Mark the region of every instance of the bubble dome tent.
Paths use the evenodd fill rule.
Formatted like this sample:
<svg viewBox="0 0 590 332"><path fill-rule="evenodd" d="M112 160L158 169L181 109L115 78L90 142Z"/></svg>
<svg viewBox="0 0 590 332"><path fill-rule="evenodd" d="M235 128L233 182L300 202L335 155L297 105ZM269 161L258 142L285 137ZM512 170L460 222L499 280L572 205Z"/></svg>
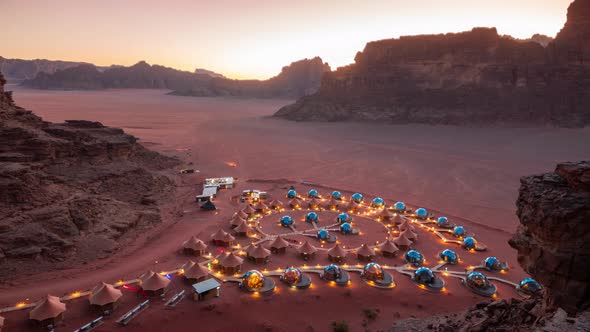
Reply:
<svg viewBox="0 0 590 332"><path fill-rule="evenodd" d="M308 212L305 217L305 221L311 223L316 223L319 221L319 217L317 213L315 212Z"/></svg>
<svg viewBox="0 0 590 332"><path fill-rule="evenodd" d="M454 225L449 221L447 217L442 216L438 218L436 222L437 227L449 229L454 227Z"/></svg>
<svg viewBox="0 0 590 332"><path fill-rule="evenodd" d="M311 283L311 279L306 275L298 268L294 267L288 267L283 273L280 277L280 280L288 285L293 288L304 289L310 287Z"/></svg>
<svg viewBox="0 0 590 332"><path fill-rule="evenodd" d="M424 261L424 258L422 254L416 250L410 250L405 254L404 258L405 262L410 264L414 266L419 266L423 265Z"/></svg>
<svg viewBox="0 0 590 332"><path fill-rule="evenodd" d="M439 255L440 259L449 264L455 265L456 264L459 262L459 258L458 256L453 250L449 249L444 249Z"/></svg>
<svg viewBox="0 0 590 332"><path fill-rule="evenodd" d="M320 240L328 240L330 238L330 234L328 230L326 229L319 229L317 233L317 238Z"/></svg>
<svg viewBox="0 0 590 332"><path fill-rule="evenodd" d="M487 257L484 261L483 264L486 269L490 271L496 271L496 272L500 271L504 271L508 269L508 267L506 263L502 262L497 258L493 256L489 256L491 257Z"/></svg>
<svg viewBox="0 0 590 332"><path fill-rule="evenodd" d="M341 192L337 191L333 191L331 194L331 197L336 200L342 200L342 196Z"/></svg>
<svg viewBox="0 0 590 332"><path fill-rule="evenodd" d="M394 204L394 209L398 212L405 212L406 208L405 203L400 201L399 201Z"/></svg>
<svg viewBox="0 0 590 332"><path fill-rule="evenodd" d="M297 197L297 192L294 190L292 189L287 192L286 197L290 199L293 199Z"/></svg>
<svg viewBox="0 0 590 332"><path fill-rule="evenodd" d="M308 193L308 198L319 198L319 194L317 190L315 189L311 189Z"/></svg>
<svg viewBox="0 0 590 332"><path fill-rule="evenodd" d="M347 272L341 269L338 265L331 264L326 266L325 266L320 276L323 279L327 281L334 282L340 286L345 286L349 283L350 278Z"/></svg>
<svg viewBox="0 0 590 332"><path fill-rule="evenodd" d="M470 272L463 280L464 284L472 291L477 294L482 296L491 297L495 294L497 290L495 285L489 282L489 281L485 275L479 272Z"/></svg>
<svg viewBox="0 0 590 332"><path fill-rule="evenodd" d="M465 235L465 231L463 226L457 226L453 228L453 236L454 236L458 238L463 237Z"/></svg>
<svg viewBox="0 0 590 332"><path fill-rule="evenodd" d="M424 208L418 208L416 211L416 217L420 219L426 219L428 217L428 213L426 209Z"/></svg>
<svg viewBox="0 0 590 332"><path fill-rule="evenodd" d="M472 237L467 237L463 239L462 246L464 249L471 250L475 250L477 245L477 241Z"/></svg>
<svg viewBox="0 0 590 332"><path fill-rule="evenodd" d="M351 197L351 201L352 201L359 204L363 202L364 200L364 198L362 194L358 193L354 193Z"/></svg>
<svg viewBox="0 0 590 332"><path fill-rule="evenodd" d="M382 197L377 197L373 199L371 205L374 208L380 208L385 206L385 202Z"/></svg>
<svg viewBox="0 0 590 332"><path fill-rule="evenodd" d="M391 288L395 286L393 282L393 277L382 268L379 264L373 262L366 264L361 275L361 279L369 284L369 285L382 288Z"/></svg>
<svg viewBox="0 0 590 332"><path fill-rule="evenodd" d="M291 227L294 223L294 219L290 216L286 215L282 217L281 216L280 222L281 226L286 228Z"/></svg>
<svg viewBox="0 0 590 332"><path fill-rule="evenodd" d="M517 286L517 291L518 291L524 294L524 295L531 296L539 295L541 292L543 288L542 287L535 279L531 278L525 278L520 282L518 288Z"/></svg>
<svg viewBox="0 0 590 332"><path fill-rule="evenodd" d="M412 280L422 288L427 290L436 292L441 291L444 287L444 282L441 278L436 277L432 270L426 267L420 267L414 271L414 275L412 276Z"/></svg>
<svg viewBox="0 0 590 332"><path fill-rule="evenodd" d="M352 232L352 227L350 223L342 223L340 226L340 231L344 234L351 234Z"/></svg>
<svg viewBox="0 0 590 332"><path fill-rule="evenodd" d="M348 221L349 219L349 215L346 213L341 213L337 216L336 221L339 223L343 223Z"/></svg>
<svg viewBox="0 0 590 332"><path fill-rule="evenodd" d="M245 291L265 294L270 293L274 290L275 286L274 281L269 278L266 278L262 273L257 270L251 270L242 276L242 280L239 284L239 287Z"/></svg>

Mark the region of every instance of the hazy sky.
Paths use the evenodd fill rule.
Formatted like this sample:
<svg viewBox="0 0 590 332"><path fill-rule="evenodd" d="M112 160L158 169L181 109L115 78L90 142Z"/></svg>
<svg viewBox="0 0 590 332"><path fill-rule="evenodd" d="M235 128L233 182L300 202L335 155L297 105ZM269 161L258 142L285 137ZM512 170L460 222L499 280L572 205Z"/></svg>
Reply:
<svg viewBox="0 0 590 332"><path fill-rule="evenodd" d="M1 56L26 59L41 58L86 61L101 65L119 64L130 65L140 60L191 71L198 67L213 70L234 78L265 78L277 74L283 66L298 59L320 56L334 68L353 62L356 52L362 50L366 42L405 35L464 31L476 26L496 26L500 33L526 39L536 32L554 36L565 23L567 7L572 0L211 0L204 1L191 0L0 0Z"/></svg>

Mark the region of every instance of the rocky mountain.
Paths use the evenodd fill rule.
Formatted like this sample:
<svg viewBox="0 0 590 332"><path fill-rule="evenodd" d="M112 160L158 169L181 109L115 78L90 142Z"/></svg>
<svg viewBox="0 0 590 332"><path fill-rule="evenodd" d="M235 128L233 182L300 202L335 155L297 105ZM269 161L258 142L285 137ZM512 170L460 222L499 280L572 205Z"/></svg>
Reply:
<svg viewBox="0 0 590 332"><path fill-rule="evenodd" d="M121 129L105 127L101 123L85 121L68 121L60 124L45 122L31 112L14 105L11 94L4 91L5 80L0 73L0 259L3 267L0 271L0 279L16 276L18 271L32 271L40 269L49 264L55 267L59 261L66 266L74 262L85 262L111 253L135 235L137 230L149 228L161 221L159 205L174 189L174 183L167 170L179 161L148 150L138 143L136 138L125 133Z"/></svg>
<svg viewBox="0 0 590 332"><path fill-rule="evenodd" d="M173 69L157 65L150 65L143 61L129 67L111 67L102 71L91 65L85 64L57 71L51 74L40 73L33 79L24 81L23 85L30 87L42 89L65 89L69 90L86 89L129 88L170 89L172 95L193 96L221 96L272 97L297 98L317 91L323 74L330 70L329 66L323 63L319 57L295 62L283 68L280 74L268 80L232 80L209 71L197 70L193 73Z"/></svg>
<svg viewBox="0 0 590 332"><path fill-rule="evenodd" d="M77 66L83 64L82 62L59 61L40 59L29 60L15 59L8 59L0 56L0 70L9 82L19 83L27 79L31 79L37 76L40 72L51 74L57 71Z"/></svg>
<svg viewBox="0 0 590 332"><path fill-rule="evenodd" d="M590 42L590 0L577 0L569 6L567 23L551 44L545 48L536 42L524 42L498 35L495 28L476 28L468 32L437 35L410 36L368 43L363 51L356 54L355 63L324 75L319 91L279 110L276 116L299 121L373 121L395 123L462 124L488 125L492 124L545 125L580 127L590 123L590 66L588 62Z"/></svg>
<svg viewBox="0 0 590 332"><path fill-rule="evenodd" d="M201 68L197 68L194 72L196 74L204 74L212 77L221 78L225 78L225 76L221 74L205 69Z"/></svg>
<svg viewBox="0 0 590 332"><path fill-rule="evenodd" d="M517 214L521 223L516 233L510 241L510 245L518 251L518 263L539 282L544 286L545 291L539 298L499 300L491 302L482 302L464 313L424 319L413 319L396 322L391 331L422 331L427 330L444 332L463 331L553 331L557 332L570 331L590 331L590 161L557 164L555 172L545 174L523 177L517 201Z"/></svg>

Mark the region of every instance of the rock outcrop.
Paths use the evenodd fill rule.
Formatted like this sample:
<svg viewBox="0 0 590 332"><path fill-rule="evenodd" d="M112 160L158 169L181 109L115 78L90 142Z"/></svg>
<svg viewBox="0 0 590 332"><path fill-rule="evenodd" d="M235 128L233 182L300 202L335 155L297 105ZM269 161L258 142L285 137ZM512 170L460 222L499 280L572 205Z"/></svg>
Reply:
<svg viewBox="0 0 590 332"><path fill-rule="evenodd" d="M23 85L30 87L42 89L88 90L114 88L159 89L165 89L174 90L169 94L187 96L234 96L272 98L296 98L316 92L320 85L321 79L325 72L330 71L330 67L318 57L295 62L283 68L280 74L267 80L232 80L206 70L199 69L192 73L156 65L150 65L143 61L129 67L111 67L105 70L100 70L95 66L86 64L57 71L53 73L40 73L33 79L24 81Z"/></svg>
<svg viewBox="0 0 590 332"><path fill-rule="evenodd" d="M45 122L31 112L14 105L11 94L4 91L5 80L0 73L0 258L3 267L0 271L0 279L16 276L19 271L32 271L43 268L44 264L59 262L70 264L89 261L106 255L126 243L126 239L134 236L135 231L146 229L160 222L159 203L173 191L175 185L167 169L177 164L176 160L148 150L138 144L136 138L125 133L121 129L106 127L97 122L81 121L67 121L61 124Z"/></svg>
<svg viewBox="0 0 590 332"><path fill-rule="evenodd" d="M14 59L10 59L0 56L0 72L2 72L10 83L19 83L27 79L31 79L37 76L41 72L50 74L60 70L78 66L84 63L80 62L76 62L55 60L37 59L32 60Z"/></svg>
<svg viewBox="0 0 590 332"><path fill-rule="evenodd" d="M518 260L522 267L547 288L549 304L561 307L570 312L574 312L590 308L590 161L559 164L554 173L526 177L521 180L521 187L517 205L517 213L521 223L516 234L510 242L511 246L518 250Z"/></svg>
<svg viewBox="0 0 590 332"><path fill-rule="evenodd" d="M590 34L590 11L587 0L577 0L570 6L566 26L546 48L535 42L525 42L504 36L499 36L495 28L476 28L468 32L439 35L410 36L394 39L371 42L355 58L355 63L324 75L319 91L279 110L275 115L297 121L373 121L394 123L461 124L488 125L492 124L545 125L580 127L590 123L590 65L587 60Z"/></svg>

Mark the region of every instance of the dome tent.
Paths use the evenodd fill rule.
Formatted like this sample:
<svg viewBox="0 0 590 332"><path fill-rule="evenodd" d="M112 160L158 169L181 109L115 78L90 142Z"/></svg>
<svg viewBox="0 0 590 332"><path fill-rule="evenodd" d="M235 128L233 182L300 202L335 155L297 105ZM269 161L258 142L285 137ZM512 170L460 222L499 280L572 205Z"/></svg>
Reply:
<svg viewBox="0 0 590 332"><path fill-rule="evenodd" d="M308 198L319 198L319 194L317 190L316 189L313 189L309 190L308 194Z"/></svg>
<svg viewBox="0 0 590 332"><path fill-rule="evenodd" d="M525 278L520 282L518 287L517 290L522 293L528 296L536 296L541 294L543 288L542 287L535 279L531 278Z"/></svg>
<svg viewBox="0 0 590 332"><path fill-rule="evenodd" d="M266 278L262 273L257 270L251 270L242 276L242 280L239 284L239 287L245 291L249 292L253 292L266 294L272 292L275 287L275 283L270 278Z"/></svg>
<svg viewBox="0 0 590 332"><path fill-rule="evenodd" d="M493 256L489 256L491 257L487 257L484 261L483 264L487 270L492 271L504 271L508 269L508 267L506 263L502 262L497 258Z"/></svg>
<svg viewBox="0 0 590 332"><path fill-rule="evenodd" d="M293 199L297 197L297 192L293 189L292 189L287 192L286 197L290 199Z"/></svg>
<svg viewBox="0 0 590 332"><path fill-rule="evenodd" d="M444 287L444 282L441 278L436 277L432 270L426 267L420 267L414 271L414 274L412 278L413 281L423 288L432 291L441 291Z"/></svg>
<svg viewBox="0 0 590 332"><path fill-rule="evenodd" d="M404 202L399 201L394 204L394 206L395 210L399 212L405 212L406 208L406 206Z"/></svg>
<svg viewBox="0 0 590 332"><path fill-rule="evenodd" d="M496 286L489 282L486 276L479 272L471 272L466 276L464 280L464 284L472 291L477 294L488 297L492 297L496 292Z"/></svg>
<svg viewBox="0 0 590 332"><path fill-rule="evenodd" d="M405 262L414 266L419 266L423 265L424 261L424 257L423 256L419 251L415 250L410 250L405 254L404 258Z"/></svg>
<svg viewBox="0 0 590 332"><path fill-rule="evenodd" d="M284 216L280 218L280 223L282 227L286 227L287 228L293 225L294 224L294 220L291 216L287 215Z"/></svg>
<svg viewBox="0 0 590 332"><path fill-rule="evenodd" d="M420 219L426 219L428 217L428 213L426 209L424 208L418 208L416 211L416 217Z"/></svg>
<svg viewBox="0 0 590 332"><path fill-rule="evenodd" d="M285 283L291 287L301 289L308 288L311 284L311 279L298 268L294 267L288 267L283 273L280 277L280 280Z"/></svg>
<svg viewBox="0 0 590 332"><path fill-rule="evenodd" d="M450 249L445 249L439 254L439 258L446 263L454 265L458 263L459 259L458 255L452 250Z"/></svg>
<svg viewBox="0 0 590 332"><path fill-rule="evenodd" d="M310 212L306 214L305 219L306 222L312 222L317 223L319 221L319 217L317 213L315 212Z"/></svg>
<svg viewBox="0 0 590 332"><path fill-rule="evenodd" d="M362 203L364 200L364 198L362 194L358 193L354 193L351 197L351 201L358 204Z"/></svg>
<svg viewBox="0 0 590 332"><path fill-rule="evenodd" d="M374 208L381 208L385 206L385 202L383 198L379 197L377 197L372 200L371 205Z"/></svg>

